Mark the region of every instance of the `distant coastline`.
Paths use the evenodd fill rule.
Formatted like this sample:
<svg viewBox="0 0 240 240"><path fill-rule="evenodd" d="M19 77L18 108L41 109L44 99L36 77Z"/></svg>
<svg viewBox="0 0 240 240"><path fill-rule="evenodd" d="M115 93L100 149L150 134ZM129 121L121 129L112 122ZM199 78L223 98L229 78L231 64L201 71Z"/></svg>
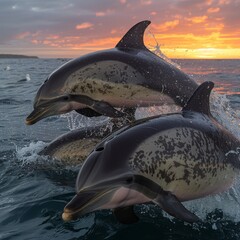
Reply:
<svg viewBox="0 0 240 240"><path fill-rule="evenodd" d="M11 54L0 54L0 58L35 58L35 59L39 57L36 56L29 56L25 55Z"/></svg>

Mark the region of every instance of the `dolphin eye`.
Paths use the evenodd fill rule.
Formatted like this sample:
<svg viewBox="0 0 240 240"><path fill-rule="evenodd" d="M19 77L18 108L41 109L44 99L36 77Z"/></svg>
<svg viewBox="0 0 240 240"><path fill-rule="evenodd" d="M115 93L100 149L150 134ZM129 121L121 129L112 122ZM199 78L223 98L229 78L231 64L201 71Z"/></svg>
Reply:
<svg viewBox="0 0 240 240"><path fill-rule="evenodd" d="M99 152L104 150L104 147L100 147L94 150L97 151Z"/></svg>
<svg viewBox="0 0 240 240"><path fill-rule="evenodd" d="M70 97L70 96L67 95L63 97L64 102L65 101L69 101Z"/></svg>
<svg viewBox="0 0 240 240"><path fill-rule="evenodd" d="M133 181L133 177L128 177L126 180L127 185L128 184L131 184Z"/></svg>

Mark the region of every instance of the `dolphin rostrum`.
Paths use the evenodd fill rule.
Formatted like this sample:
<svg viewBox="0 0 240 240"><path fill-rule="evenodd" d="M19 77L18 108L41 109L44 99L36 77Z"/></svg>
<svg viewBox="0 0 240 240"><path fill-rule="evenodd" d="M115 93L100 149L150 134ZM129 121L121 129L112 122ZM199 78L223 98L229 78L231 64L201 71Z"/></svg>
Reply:
<svg viewBox="0 0 240 240"><path fill-rule="evenodd" d="M120 222L127 223L136 222L138 218L133 211L133 205L144 203L153 202L169 214L186 222L195 222L200 219L184 207L181 202L199 198L226 190L233 182L239 172L240 164L239 153L240 141L214 119L211 115L209 107L209 96L214 84L210 82L206 82L199 86L181 112L162 115L136 121L133 125L127 125L105 138L87 158L79 172L76 183L77 194L66 206L62 216L64 220L71 220L90 212L102 209L113 209L116 216Z"/></svg>
<svg viewBox="0 0 240 240"><path fill-rule="evenodd" d="M197 87L197 83L179 69L153 53L146 48L143 41L144 32L151 21L142 21L132 27L119 42L115 48L91 53L72 60L63 65L52 73L38 91L34 101L34 110L26 119L26 124L33 124L46 117L65 113L75 110L79 113L86 116L96 116L103 115L116 118L125 115L120 111L115 108L132 108L156 105L173 104L183 106Z"/></svg>

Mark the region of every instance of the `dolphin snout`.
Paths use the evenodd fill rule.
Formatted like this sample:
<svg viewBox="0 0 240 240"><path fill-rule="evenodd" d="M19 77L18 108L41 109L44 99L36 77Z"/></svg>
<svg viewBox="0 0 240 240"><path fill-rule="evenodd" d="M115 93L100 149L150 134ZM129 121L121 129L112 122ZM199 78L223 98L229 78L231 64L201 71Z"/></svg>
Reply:
<svg viewBox="0 0 240 240"><path fill-rule="evenodd" d="M65 221L69 221L77 219L79 217L84 214L91 212L91 204L97 194L94 192L87 192L79 194L78 194L74 196L72 200L65 206L62 216L62 219Z"/></svg>
<svg viewBox="0 0 240 240"><path fill-rule="evenodd" d="M28 125L32 125L44 118L48 117L49 116L53 115L51 111L51 108L37 108L33 110L26 119L25 122Z"/></svg>

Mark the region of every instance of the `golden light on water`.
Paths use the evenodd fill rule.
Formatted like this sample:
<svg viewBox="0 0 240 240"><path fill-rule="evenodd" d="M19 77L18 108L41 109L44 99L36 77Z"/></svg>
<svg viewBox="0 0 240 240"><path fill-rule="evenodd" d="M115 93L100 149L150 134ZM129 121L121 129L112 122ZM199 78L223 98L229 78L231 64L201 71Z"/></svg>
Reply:
<svg viewBox="0 0 240 240"><path fill-rule="evenodd" d="M196 59L239 59L240 57L240 48L234 49L227 49L209 48L189 49L178 48L173 50L172 49L168 49L162 48L162 50L164 53L166 55L171 58L177 58Z"/></svg>

